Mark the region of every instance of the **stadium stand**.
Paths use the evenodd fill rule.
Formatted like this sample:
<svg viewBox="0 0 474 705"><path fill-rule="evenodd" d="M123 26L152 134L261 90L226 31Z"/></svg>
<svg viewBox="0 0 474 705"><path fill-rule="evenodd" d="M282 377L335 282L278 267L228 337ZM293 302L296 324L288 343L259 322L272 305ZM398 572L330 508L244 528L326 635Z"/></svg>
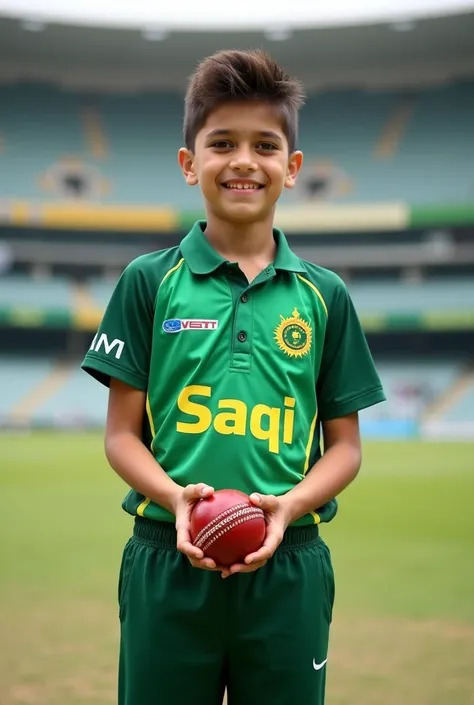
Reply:
<svg viewBox="0 0 474 705"><path fill-rule="evenodd" d="M422 202L430 193L446 202L472 201L474 197L474 185L472 165L474 161L474 84L465 84L434 88L419 95L413 117L407 129L398 154L384 174L384 188L387 192L396 193L406 192L411 194L410 200ZM419 170L421 164L423 168L422 175Z"/></svg>
<svg viewBox="0 0 474 705"><path fill-rule="evenodd" d="M417 282L406 282L399 280L386 280L349 282L348 287L358 311L362 313L371 313L375 311L381 311L400 314L421 311L425 313L439 314L443 311L474 311L474 282L472 277L454 277Z"/></svg>
<svg viewBox="0 0 474 705"><path fill-rule="evenodd" d="M19 275L12 275L0 277L0 306L9 307L18 307L35 309L50 308L58 308L71 310L73 305L71 282L67 278L57 277L31 277Z"/></svg>
<svg viewBox="0 0 474 705"><path fill-rule="evenodd" d="M105 423L108 396L107 391L103 386L96 383L80 369L79 362L69 366L69 373L63 385L58 389L42 403L37 406L32 414L32 421L37 424L44 425L54 424L60 426L84 425L101 426Z"/></svg>
<svg viewBox="0 0 474 705"><path fill-rule="evenodd" d="M187 207L199 207L202 200L197 189L186 188L177 163L177 153L182 144L182 101L179 95L144 95L132 98L123 96L103 96L98 103L105 130L111 145L110 159L103 166L103 172L114 184L114 197L121 202L171 204L178 205L184 202Z"/></svg>
<svg viewBox="0 0 474 705"><path fill-rule="evenodd" d="M463 372L463 364L460 360L451 359L431 361L427 360L407 359L409 360L380 360L376 362L386 393L387 401L380 405L368 409L363 412L363 417L367 419L394 419L419 418L439 398L444 396Z"/></svg>
<svg viewBox="0 0 474 705"><path fill-rule="evenodd" d="M471 375L469 381L464 387L463 391L452 405L448 407L442 417L442 420L450 422L462 422L468 419L474 419L474 375Z"/></svg>
<svg viewBox="0 0 474 705"><path fill-rule="evenodd" d="M378 200L377 187L378 174L382 168L374 156L374 146L397 104L397 96L390 93L370 94L357 91L335 91L313 96L308 101L301 114L299 145L305 156L305 161L310 167L315 160L327 160L340 169L354 182L351 191L344 195L345 200ZM305 166L299 186L304 188L308 170ZM302 189L298 188L298 196ZM392 195L388 200L394 199ZM375 186L375 191L370 186Z"/></svg>
<svg viewBox="0 0 474 705"><path fill-rule="evenodd" d="M0 361L0 383L2 391L0 398L0 421L8 421L19 424L32 424L42 426L103 425L107 406L107 394L106 389L97 384L80 370L78 361L55 365L52 359L40 356L32 357L16 357L1 356Z"/></svg>
<svg viewBox="0 0 474 705"><path fill-rule="evenodd" d="M63 198L82 198L106 203L168 205L180 208L201 208L199 190L186 187L176 165L177 150L181 145L182 100L180 96L171 94L103 95L91 98L50 86L23 84L0 87L0 132L4 141L0 174L0 192L4 198L43 200ZM409 97L392 92L330 91L310 96L301 114L300 145L305 154L305 165L298 188L285 194L283 201L334 200L345 202L374 202L391 201L463 203L474 198L474 83L466 83L426 88Z"/></svg>
<svg viewBox="0 0 474 705"><path fill-rule="evenodd" d="M4 149L0 174L0 192L3 197L18 197L30 199L42 198L48 195L41 187L41 181L46 170L59 159L66 155L85 153L85 144L83 130L80 118L80 97L74 93L63 91L52 86L33 84L9 85L0 87L0 130L4 139Z"/></svg>
<svg viewBox="0 0 474 705"><path fill-rule="evenodd" d="M51 372L53 365L52 360L35 357L3 356L0 359L0 420L5 419L14 412L16 407L30 394L33 389L37 388Z"/></svg>

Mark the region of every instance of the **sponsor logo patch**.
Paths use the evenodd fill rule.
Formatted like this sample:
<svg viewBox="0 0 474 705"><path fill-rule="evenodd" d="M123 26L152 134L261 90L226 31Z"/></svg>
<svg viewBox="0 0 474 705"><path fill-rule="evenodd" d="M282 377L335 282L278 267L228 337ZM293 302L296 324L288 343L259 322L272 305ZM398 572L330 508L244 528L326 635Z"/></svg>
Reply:
<svg viewBox="0 0 474 705"><path fill-rule="evenodd" d="M189 330L205 330L210 331L218 329L218 320L204 319L181 319L175 318L165 320L162 324L162 328L164 332L171 334Z"/></svg>

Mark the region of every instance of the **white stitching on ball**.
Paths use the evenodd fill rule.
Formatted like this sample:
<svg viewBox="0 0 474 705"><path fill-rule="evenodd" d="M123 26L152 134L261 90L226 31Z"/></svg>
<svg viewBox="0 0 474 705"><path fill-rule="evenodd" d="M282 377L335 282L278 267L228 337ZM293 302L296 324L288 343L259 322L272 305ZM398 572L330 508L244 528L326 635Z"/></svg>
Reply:
<svg viewBox="0 0 474 705"><path fill-rule="evenodd" d="M229 508L225 510L215 517L206 525L205 525L197 535L195 541L196 542L200 541L203 535L204 534L217 524L221 522L226 516L231 515L236 511L247 507L250 505L243 503L241 503ZM197 545L197 543L194 544Z"/></svg>
<svg viewBox="0 0 474 705"><path fill-rule="evenodd" d="M237 526L253 519L263 518L264 514L260 508L243 504L239 504L221 513L205 526L198 534L194 542L195 546L205 551L216 541L229 531Z"/></svg>

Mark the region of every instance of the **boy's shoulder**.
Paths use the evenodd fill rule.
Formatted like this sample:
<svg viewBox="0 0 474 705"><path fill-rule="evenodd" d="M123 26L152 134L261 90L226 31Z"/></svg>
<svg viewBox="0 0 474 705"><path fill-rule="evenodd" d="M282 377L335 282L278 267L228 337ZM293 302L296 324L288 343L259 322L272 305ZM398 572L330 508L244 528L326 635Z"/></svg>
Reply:
<svg viewBox="0 0 474 705"><path fill-rule="evenodd" d="M120 278L124 280L124 284L143 291L147 291L150 295L154 295L167 275L182 261L182 255L179 246L154 251L140 255L132 260L124 269Z"/></svg>
<svg viewBox="0 0 474 705"><path fill-rule="evenodd" d="M125 269L137 272L153 272L157 270L161 271L170 265L171 266L175 263L179 262L182 256L179 245L174 247L168 247L161 250L153 250L153 252L148 252L135 258L127 265Z"/></svg>
<svg viewBox="0 0 474 705"><path fill-rule="evenodd" d="M339 296L347 293L347 289L346 285L340 276L335 272L331 270L300 258L300 261L305 270L305 274L300 275L304 278L320 293L328 309L331 303Z"/></svg>

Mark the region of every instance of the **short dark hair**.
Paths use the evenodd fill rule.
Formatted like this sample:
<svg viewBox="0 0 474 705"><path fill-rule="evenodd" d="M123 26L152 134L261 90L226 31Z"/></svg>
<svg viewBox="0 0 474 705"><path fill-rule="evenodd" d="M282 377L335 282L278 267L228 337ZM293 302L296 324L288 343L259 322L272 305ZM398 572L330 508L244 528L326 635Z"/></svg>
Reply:
<svg viewBox="0 0 474 705"><path fill-rule="evenodd" d="M211 111L225 102L241 100L261 100L275 106L280 112L284 132L288 142L290 153L296 149L298 126L298 112L304 101L304 94L301 82L289 76L272 57L262 50L225 50L218 52L202 61L197 67L190 79L185 99L185 108L183 132L186 148L193 150L197 133L202 127Z"/></svg>

